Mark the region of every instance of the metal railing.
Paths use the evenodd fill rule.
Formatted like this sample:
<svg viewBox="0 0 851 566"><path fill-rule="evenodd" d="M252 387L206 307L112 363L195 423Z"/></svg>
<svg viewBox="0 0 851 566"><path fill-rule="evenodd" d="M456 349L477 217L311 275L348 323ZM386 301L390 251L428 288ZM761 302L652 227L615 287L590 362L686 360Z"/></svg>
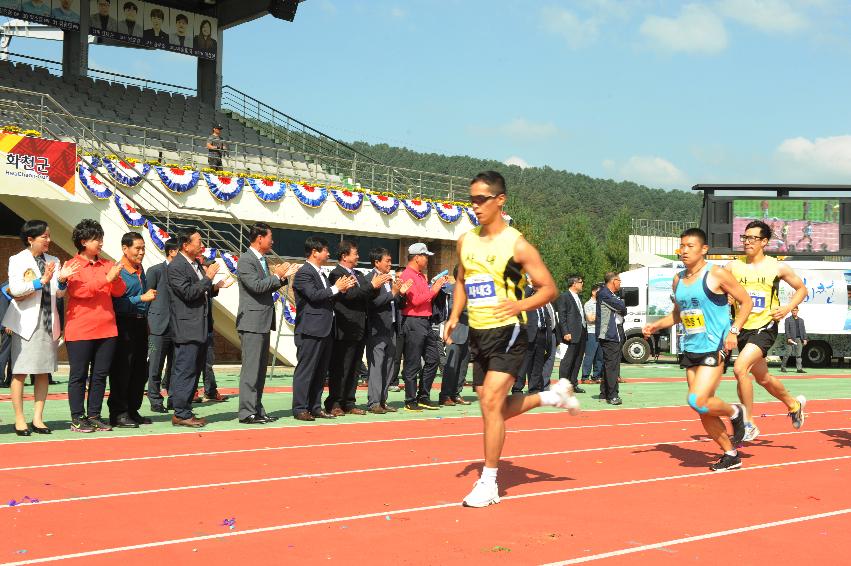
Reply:
<svg viewBox="0 0 851 566"><path fill-rule="evenodd" d="M630 235L653 237L678 237L685 230L689 228L699 227L697 222L661 220L649 219L632 219L631 231Z"/></svg>

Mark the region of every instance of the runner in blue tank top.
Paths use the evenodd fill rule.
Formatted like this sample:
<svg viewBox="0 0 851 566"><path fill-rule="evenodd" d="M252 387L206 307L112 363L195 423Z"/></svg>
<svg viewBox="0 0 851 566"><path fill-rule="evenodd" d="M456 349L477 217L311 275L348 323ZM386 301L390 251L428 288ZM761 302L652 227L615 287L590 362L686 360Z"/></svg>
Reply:
<svg viewBox="0 0 851 566"><path fill-rule="evenodd" d="M742 405L731 405L715 396L723 371L724 361L736 344L738 334L752 307L752 302L747 292L729 272L718 266L710 266L705 259L708 249L705 232L696 227L681 233L680 257L686 268L673 278L673 292L674 306L672 314L644 327L643 334L647 337L680 322L684 328L681 367L685 369L689 388L687 400L690 407L698 413L705 430L724 452L720 459L709 467L713 471L723 471L741 467L741 460L735 448L744 438L746 414ZM733 324L730 324L727 293L742 305ZM734 431L729 436L721 416L729 417Z"/></svg>

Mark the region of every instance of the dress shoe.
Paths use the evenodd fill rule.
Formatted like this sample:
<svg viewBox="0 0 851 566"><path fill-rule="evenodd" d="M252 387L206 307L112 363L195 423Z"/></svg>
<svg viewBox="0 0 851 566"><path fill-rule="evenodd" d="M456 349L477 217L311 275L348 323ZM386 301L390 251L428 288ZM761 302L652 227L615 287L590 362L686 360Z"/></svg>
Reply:
<svg viewBox="0 0 851 566"><path fill-rule="evenodd" d="M612 405L621 405L622 401L620 397L614 397L612 398L607 400L608 403Z"/></svg>
<svg viewBox="0 0 851 566"><path fill-rule="evenodd" d="M367 413L364 410L356 407L353 407L349 409L344 411L345 414L360 415L364 415Z"/></svg>
<svg viewBox="0 0 851 566"><path fill-rule="evenodd" d="M294 415L294 418L298 420L305 421L313 421L316 419L307 411L303 411Z"/></svg>
<svg viewBox="0 0 851 566"><path fill-rule="evenodd" d="M204 426L207 424L205 419L201 418L192 417L187 419L179 419L176 415L172 415L172 426L184 426L194 428L199 428Z"/></svg>
<svg viewBox="0 0 851 566"><path fill-rule="evenodd" d="M326 413L329 414L333 417L340 417L345 415L346 414L343 410L343 409L338 406L334 406L331 410ZM323 411L321 412L325 412L327 411ZM316 416L316 414L313 415Z"/></svg>
<svg viewBox="0 0 851 566"><path fill-rule="evenodd" d="M797 371L796 369L796 373L802 374L807 373L806 371L802 369L798 369Z"/></svg>
<svg viewBox="0 0 851 566"><path fill-rule="evenodd" d="M788 370L784 367L781 367L780 370L781 372L786 373L787 371Z"/></svg>
<svg viewBox="0 0 851 566"><path fill-rule="evenodd" d="M229 397L218 392L212 396L203 395L201 403L222 402L228 400Z"/></svg>
<svg viewBox="0 0 851 566"><path fill-rule="evenodd" d="M51 378L50 378L48 382L49 385L57 385L61 383L61 382L58 381Z"/></svg>
<svg viewBox="0 0 851 566"><path fill-rule="evenodd" d="M278 420L278 417L266 414L261 416L269 422L274 422Z"/></svg>
<svg viewBox="0 0 851 566"><path fill-rule="evenodd" d="M320 410L311 414L316 419L335 419L336 415L327 412L323 410ZM344 414L341 409L337 408Z"/></svg>
<svg viewBox="0 0 851 566"><path fill-rule="evenodd" d="M586 390L581 387L577 386L573 387L574 393L586 393Z"/></svg>
<svg viewBox="0 0 851 566"><path fill-rule="evenodd" d="M114 418L110 418L110 426L117 428L138 428L139 424L133 420L130 416L131 415L123 414Z"/></svg>
<svg viewBox="0 0 851 566"><path fill-rule="evenodd" d="M169 409L165 409L167 408L161 404L156 404L151 406L151 411L157 413L167 413Z"/></svg>
<svg viewBox="0 0 851 566"><path fill-rule="evenodd" d="M388 413L391 413L396 412L399 410L394 407L390 405L385 403L386 404L381 405L384 410Z"/></svg>
<svg viewBox="0 0 851 566"><path fill-rule="evenodd" d="M17 436L21 436L23 437L30 436L31 434L31 430L27 427L26 429L20 430L16 428L15 427L15 432Z"/></svg>
<svg viewBox="0 0 851 566"><path fill-rule="evenodd" d="M35 433L40 434L51 434L52 432L50 428L45 425L44 427L39 427L32 423L32 429Z"/></svg>
<svg viewBox="0 0 851 566"><path fill-rule="evenodd" d="M368 411L369 413L378 414L386 414L387 410L382 407L381 406L376 404L370 407L369 407Z"/></svg>
<svg viewBox="0 0 851 566"><path fill-rule="evenodd" d="M455 406L456 404L454 400L450 398L447 398L440 400L439 403L442 406Z"/></svg>
<svg viewBox="0 0 851 566"><path fill-rule="evenodd" d="M193 404L202 403L203 401L203 397L199 395L197 395L193 398L192 402Z"/></svg>
<svg viewBox="0 0 851 566"><path fill-rule="evenodd" d="M239 420L240 423L245 424L266 424L270 422L269 420L259 415L250 415L249 416Z"/></svg>
<svg viewBox="0 0 851 566"><path fill-rule="evenodd" d="M454 403L457 405L470 405L471 403L472 402L468 401L462 397L458 396L453 398Z"/></svg>
<svg viewBox="0 0 851 566"><path fill-rule="evenodd" d="M400 392L401 390L401 388L397 385L392 385L388 387L388 391L391 392Z"/></svg>
<svg viewBox="0 0 851 566"><path fill-rule="evenodd" d="M149 425L154 423L150 418L142 416L138 412L134 412L129 414L130 418L135 422L140 425Z"/></svg>

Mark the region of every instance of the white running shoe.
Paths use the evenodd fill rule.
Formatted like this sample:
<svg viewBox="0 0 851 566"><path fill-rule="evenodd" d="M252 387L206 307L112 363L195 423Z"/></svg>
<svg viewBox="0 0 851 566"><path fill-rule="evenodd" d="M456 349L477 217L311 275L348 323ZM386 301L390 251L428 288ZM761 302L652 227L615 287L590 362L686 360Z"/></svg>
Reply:
<svg viewBox="0 0 851 566"><path fill-rule="evenodd" d="M476 481L472 490L463 500L462 505L468 507L480 508L499 503L500 499L498 493L498 487L496 482L485 482L480 479Z"/></svg>
<svg viewBox="0 0 851 566"><path fill-rule="evenodd" d="M549 390L558 394L560 399L556 406L557 407L567 409L571 415L577 415L580 411L580 405L579 400L575 397L572 384L566 379L559 379L556 385L552 386Z"/></svg>
<svg viewBox="0 0 851 566"><path fill-rule="evenodd" d="M756 425L752 423L745 423L745 434L743 440L745 442L753 441L758 437L760 433L760 429Z"/></svg>

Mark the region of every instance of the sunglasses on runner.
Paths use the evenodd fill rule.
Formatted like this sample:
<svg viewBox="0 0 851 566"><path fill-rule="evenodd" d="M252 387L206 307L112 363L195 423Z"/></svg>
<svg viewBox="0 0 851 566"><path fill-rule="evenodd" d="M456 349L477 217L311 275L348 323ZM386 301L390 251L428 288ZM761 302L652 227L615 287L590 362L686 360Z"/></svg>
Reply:
<svg viewBox="0 0 851 566"><path fill-rule="evenodd" d="M470 197L471 204L479 206L483 205L490 200L498 197L500 195L474 195Z"/></svg>

